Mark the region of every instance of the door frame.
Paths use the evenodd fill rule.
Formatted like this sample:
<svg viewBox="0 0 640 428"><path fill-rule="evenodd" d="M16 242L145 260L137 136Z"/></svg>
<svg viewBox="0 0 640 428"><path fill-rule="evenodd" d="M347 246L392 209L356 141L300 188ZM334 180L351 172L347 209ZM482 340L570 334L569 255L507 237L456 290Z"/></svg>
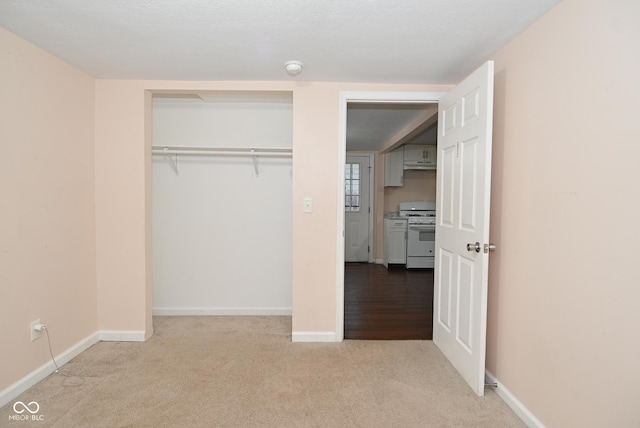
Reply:
<svg viewBox="0 0 640 428"><path fill-rule="evenodd" d="M346 150L347 110L347 103L354 103L433 103L437 104L439 100L447 92L428 92L372 91L339 91L339 130L338 151L337 216L336 281L336 326L335 339L338 343L344 340L344 248L345 242L344 235L345 231L344 224L344 204L345 192L344 188L345 176Z"/></svg>
<svg viewBox="0 0 640 428"><path fill-rule="evenodd" d="M346 163L346 157L351 156L368 157L370 166L368 175L369 179L369 207L370 209L368 215L368 245L370 249L368 253L368 262L372 263L375 261L373 257L374 243L373 235L374 233L374 220L375 202L374 198L375 192L374 193L375 181L375 168L374 159L375 157L373 152L355 151L348 151L345 156L345 165ZM344 179L342 188L344 189ZM343 204L343 210L344 208L344 202ZM344 201L344 196L342 200Z"/></svg>

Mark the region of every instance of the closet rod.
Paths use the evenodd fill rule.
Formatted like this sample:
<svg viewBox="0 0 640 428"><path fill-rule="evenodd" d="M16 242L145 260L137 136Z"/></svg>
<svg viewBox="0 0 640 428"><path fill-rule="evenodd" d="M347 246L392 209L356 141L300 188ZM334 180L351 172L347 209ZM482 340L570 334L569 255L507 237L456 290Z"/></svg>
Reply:
<svg viewBox="0 0 640 428"><path fill-rule="evenodd" d="M196 155L211 155L256 156L291 156L292 152L292 148L285 148L281 147L277 148L269 147L243 148L233 147L204 147L182 146L152 146L152 154L173 154Z"/></svg>

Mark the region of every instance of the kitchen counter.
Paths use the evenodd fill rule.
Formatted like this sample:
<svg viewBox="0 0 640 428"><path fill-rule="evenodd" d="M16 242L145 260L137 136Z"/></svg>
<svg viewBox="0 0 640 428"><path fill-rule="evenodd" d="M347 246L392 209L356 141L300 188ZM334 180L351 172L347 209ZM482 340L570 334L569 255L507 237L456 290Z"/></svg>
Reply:
<svg viewBox="0 0 640 428"><path fill-rule="evenodd" d="M398 220L399 219L406 219L406 217L401 217L397 211L389 212L391 211L385 211L384 214L384 219Z"/></svg>

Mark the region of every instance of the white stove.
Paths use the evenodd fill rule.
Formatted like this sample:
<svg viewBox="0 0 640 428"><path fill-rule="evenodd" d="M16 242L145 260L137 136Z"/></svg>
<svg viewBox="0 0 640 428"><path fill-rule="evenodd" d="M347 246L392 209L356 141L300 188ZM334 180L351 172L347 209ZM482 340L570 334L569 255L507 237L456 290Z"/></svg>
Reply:
<svg viewBox="0 0 640 428"><path fill-rule="evenodd" d="M436 213L435 202L416 201L418 202L406 202L400 203L399 210L399 216L407 218L408 225L407 238L407 259L406 268L434 268Z"/></svg>

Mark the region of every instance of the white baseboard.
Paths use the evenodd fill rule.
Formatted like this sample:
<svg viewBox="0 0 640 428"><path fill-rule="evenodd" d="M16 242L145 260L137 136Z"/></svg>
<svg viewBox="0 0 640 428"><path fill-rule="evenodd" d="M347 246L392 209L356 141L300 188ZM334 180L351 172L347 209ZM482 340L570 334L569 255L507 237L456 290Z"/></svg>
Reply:
<svg viewBox="0 0 640 428"><path fill-rule="evenodd" d="M216 307L208 308L153 308L152 312L154 316L292 316L292 308L244 308L246 307L234 308Z"/></svg>
<svg viewBox="0 0 640 428"><path fill-rule="evenodd" d="M485 376L487 380L487 383L493 383L497 384L496 393L521 420L530 428L544 428L543 424L503 385L489 371L485 370Z"/></svg>
<svg viewBox="0 0 640 428"><path fill-rule="evenodd" d="M0 407L4 406L55 371L55 365L50 359L48 362L39 367L10 386L0 392ZM96 332L78 342L60 354L55 356L56 363L61 367L75 357L96 343L100 340L99 332Z"/></svg>
<svg viewBox="0 0 640 428"><path fill-rule="evenodd" d="M100 330L99 333L99 341L111 341L134 342L141 342L145 341L145 331L131 331L109 330Z"/></svg>
<svg viewBox="0 0 640 428"><path fill-rule="evenodd" d="M383 264L384 260L383 262L383 259L375 259L374 263L377 264Z"/></svg>
<svg viewBox="0 0 640 428"><path fill-rule="evenodd" d="M334 332L292 332L292 342L337 342L336 333Z"/></svg>

